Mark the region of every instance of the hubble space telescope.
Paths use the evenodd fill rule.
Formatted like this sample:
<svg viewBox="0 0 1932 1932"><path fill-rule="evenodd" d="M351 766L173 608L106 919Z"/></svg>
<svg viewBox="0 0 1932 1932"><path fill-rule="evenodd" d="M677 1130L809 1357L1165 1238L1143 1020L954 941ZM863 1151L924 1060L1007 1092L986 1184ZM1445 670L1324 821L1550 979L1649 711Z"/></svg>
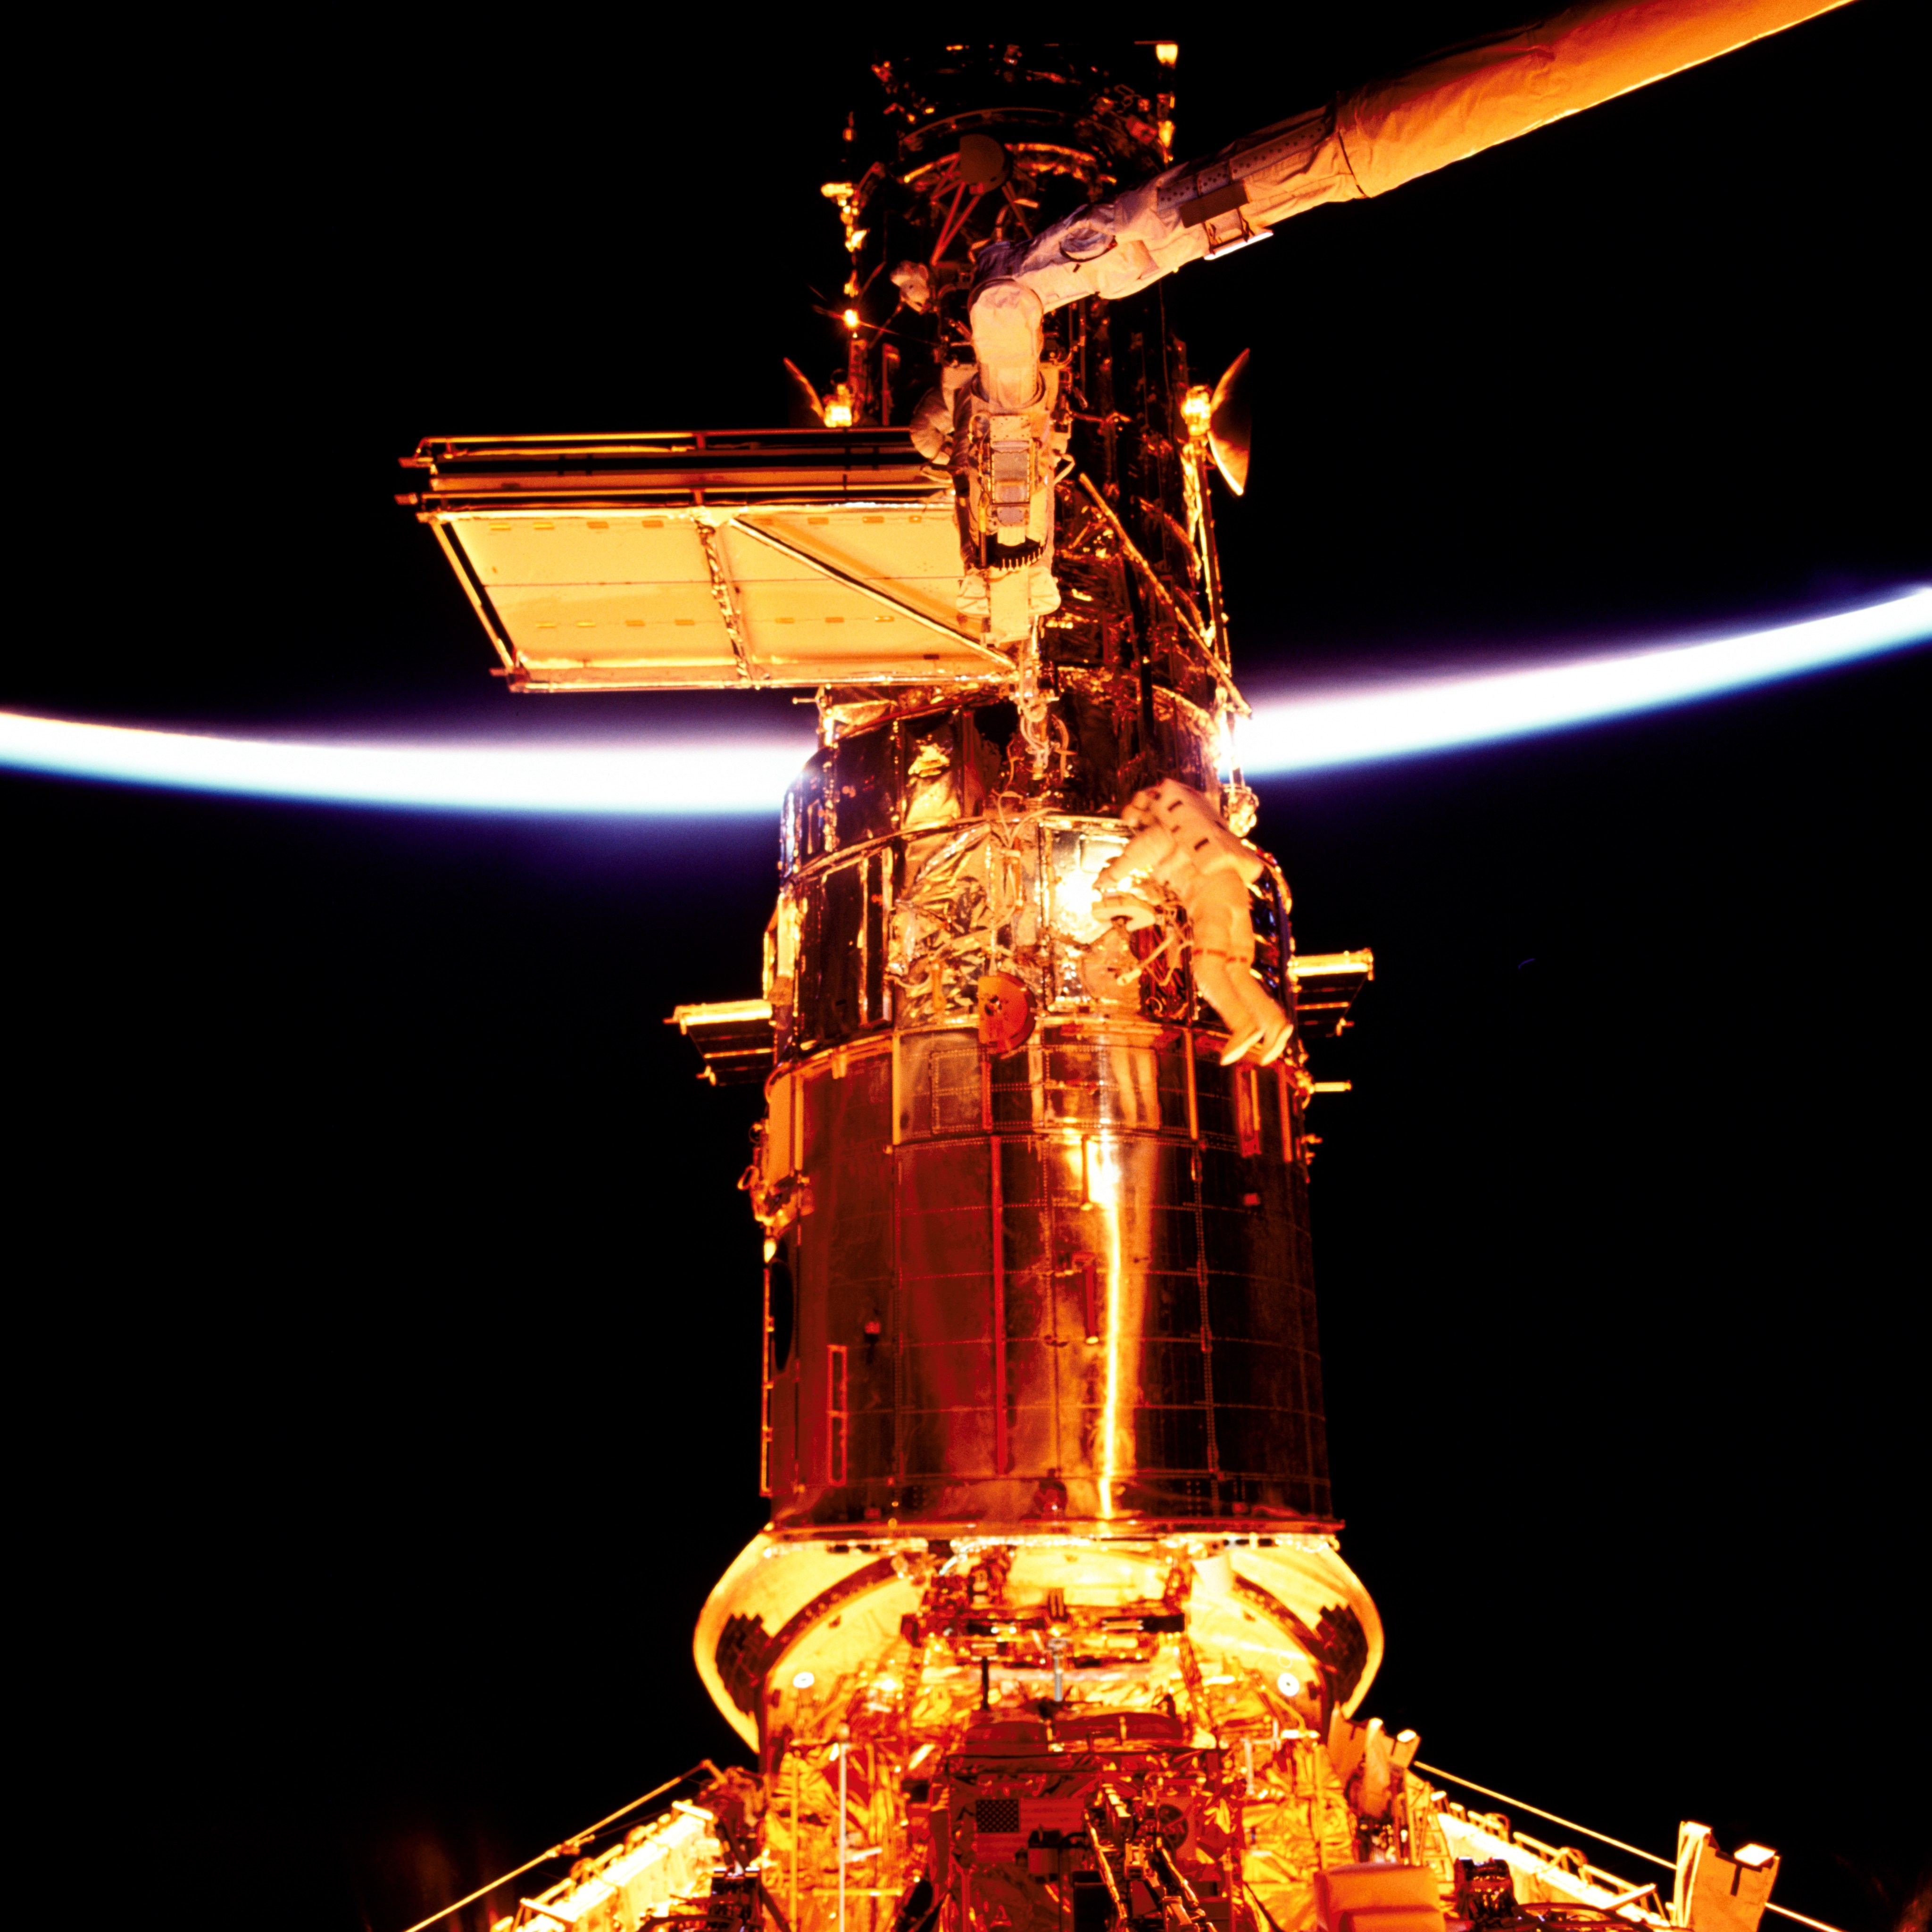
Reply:
<svg viewBox="0 0 1932 1932"><path fill-rule="evenodd" d="M771 1520L716 1586L697 1632L698 1668L758 1768L713 1773L514 1910L514 1925L616 1932L658 1924L794 1932L1442 1932L1445 1924L1635 1924L1754 1932L1778 1861L1687 1826L1669 1900L1457 1804L1414 1768L1416 1742L1359 1714L1384 1648L1374 1603L1340 1556L1330 1501L1307 1220L1313 1044L1343 1029L1371 956L1298 954L1280 868L1252 842L1211 502L1247 473L1244 364L1198 383L1164 316L1162 278L1248 244L1320 202L1365 197L1826 10L1831 0L1597 0L1298 112L1202 160L1172 160L1174 49L953 46L879 64L876 144L854 123L851 178L826 184L848 250L847 364L821 387L793 371L802 426L762 431L427 439L408 502L436 536L518 691L794 687L816 694L821 745L789 790L760 996L677 1010L712 1081L760 1081L769 1104L742 1184L764 1239L760 1471Z"/></svg>

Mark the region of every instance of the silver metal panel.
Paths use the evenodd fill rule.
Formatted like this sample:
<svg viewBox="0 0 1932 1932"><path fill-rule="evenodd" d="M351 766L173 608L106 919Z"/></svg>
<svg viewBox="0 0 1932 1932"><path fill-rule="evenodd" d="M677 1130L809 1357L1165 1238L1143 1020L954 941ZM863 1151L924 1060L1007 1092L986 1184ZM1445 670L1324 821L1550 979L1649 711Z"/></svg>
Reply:
<svg viewBox="0 0 1932 1932"><path fill-rule="evenodd" d="M779 1526L1182 1519L1232 1514L1324 1518L1330 1509L1306 1210L1290 1087L1273 1069L1218 1065L1221 1036L1136 1022L1053 1027L1018 1052L994 1056L966 1028L909 1030L838 1078L831 1054L815 1058L805 1079L802 1172L812 1208L785 1235L800 1307L800 1343L775 1384L772 1500Z"/></svg>

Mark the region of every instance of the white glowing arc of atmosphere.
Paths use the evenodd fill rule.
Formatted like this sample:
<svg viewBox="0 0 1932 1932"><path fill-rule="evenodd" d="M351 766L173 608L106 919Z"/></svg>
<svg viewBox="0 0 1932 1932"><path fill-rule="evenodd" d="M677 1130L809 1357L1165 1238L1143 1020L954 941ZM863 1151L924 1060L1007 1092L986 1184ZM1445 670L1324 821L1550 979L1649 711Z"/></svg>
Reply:
<svg viewBox="0 0 1932 1932"><path fill-rule="evenodd" d="M1258 704L1237 738L1245 768L1256 776L1286 775L1453 750L1594 723L1718 695L1896 650L1932 639L1932 588L1921 587L1851 611L1694 644L1656 646L1537 668L1358 686Z"/></svg>
<svg viewBox="0 0 1932 1932"><path fill-rule="evenodd" d="M706 817L772 812L808 749L790 737L550 746L280 741L115 726L0 712L0 767L53 776L299 802L456 812L610 817ZM1639 649L1545 667L1358 686L1260 702L1239 730L1238 750L1247 774L1268 778L1454 750L1613 719L1856 662L1932 640L1932 589L1920 587L1853 610L1705 642Z"/></svg>

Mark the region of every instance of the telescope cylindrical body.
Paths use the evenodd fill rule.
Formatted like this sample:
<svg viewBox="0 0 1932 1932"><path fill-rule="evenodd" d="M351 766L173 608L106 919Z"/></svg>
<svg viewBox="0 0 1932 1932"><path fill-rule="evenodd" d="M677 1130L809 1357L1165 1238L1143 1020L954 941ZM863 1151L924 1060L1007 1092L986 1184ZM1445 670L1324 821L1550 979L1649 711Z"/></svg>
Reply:
<svg viewBox="0 0 1932 1932"><path fill-rule="evenodd" d="M1097 934L1093 880L1127 838L1118 820L1062 811L963 816L988 746L974 710L890 722L829 752L789 814L796 864L780 908L774 974L790 998L756 1183L767 1224L766 1481L776 1528L1328 1518L1330 1505L1308 1231L1301 1076L1294 1064L1220 1066L1227 1029L1196 1000L1184 962L1164 958L1120 985L1082 969ZM1017 1042L983 1038L974 993L1004 950L1026 959L1032 1022ZM1292 1008L1281 892L1270 876L1254 896L1262 984ZM922 934L943 927L948 951L928 974L905 967ZM839 803L861 832L891 819L899 828L852 842L838 838Z"/></svg>

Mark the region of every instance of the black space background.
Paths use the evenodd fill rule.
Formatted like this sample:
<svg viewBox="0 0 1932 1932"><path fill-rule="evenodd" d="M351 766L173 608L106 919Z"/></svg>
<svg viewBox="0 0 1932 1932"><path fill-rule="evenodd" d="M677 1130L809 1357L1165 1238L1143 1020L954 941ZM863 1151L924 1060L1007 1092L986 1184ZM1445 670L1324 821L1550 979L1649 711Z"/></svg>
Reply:
<svg viewBox="0 0 1932 1932"><path fill-rule="evenodd" d="M8 778L5 965L16 1757L63 1827L9 1864L34 1890L133 1820L145 1888L256 1924L390 1931L698 1758L734 1749L689 1664L689 1630L710 1583L755 1528L755 1232L735 1191L754 1098L700 1089L662 1019L676 1001L752 992L776 844L767 826L542 824L221 802ZM1506 749L1264 788L1262 832L1287 866L1304 950L1372 944L1379 970L1322 1110L1317 1232L1334 1460L1348 1556L1381 1604L1390 1654L1369 1708L1424 1732L1425 1757L1667 1853L1682 1816L1784 1849L1784 1901L1860 1932L1891 1923L1924 1856L1925 1428L1924 654ZM310 20L235 38L178 21L43 69L27 106L86 131L16 177L16 442L46 486L11 525L18 614L0 698L62 715L282 728L457 726L470 735L798 720L783 700L509 700L428 537L391 502L394 459L429 431L752 424L782 419L782 354L825 374L835 339L811 305L843 272L820 181L844 169L832 136L867 77L832 21L597 23L556 12L490 34ZM1264 383L1256 485L1220 526L1249 686L1521 655L1834 608L1927 575L1923 171L1910 7L1860 4L1371 204L1323 211L1170 286L1174 319L1204 379L1250 344ZM1502 15L1449 5L1368 22L1181 39L1180 146L1198 151Z"/></svg>

